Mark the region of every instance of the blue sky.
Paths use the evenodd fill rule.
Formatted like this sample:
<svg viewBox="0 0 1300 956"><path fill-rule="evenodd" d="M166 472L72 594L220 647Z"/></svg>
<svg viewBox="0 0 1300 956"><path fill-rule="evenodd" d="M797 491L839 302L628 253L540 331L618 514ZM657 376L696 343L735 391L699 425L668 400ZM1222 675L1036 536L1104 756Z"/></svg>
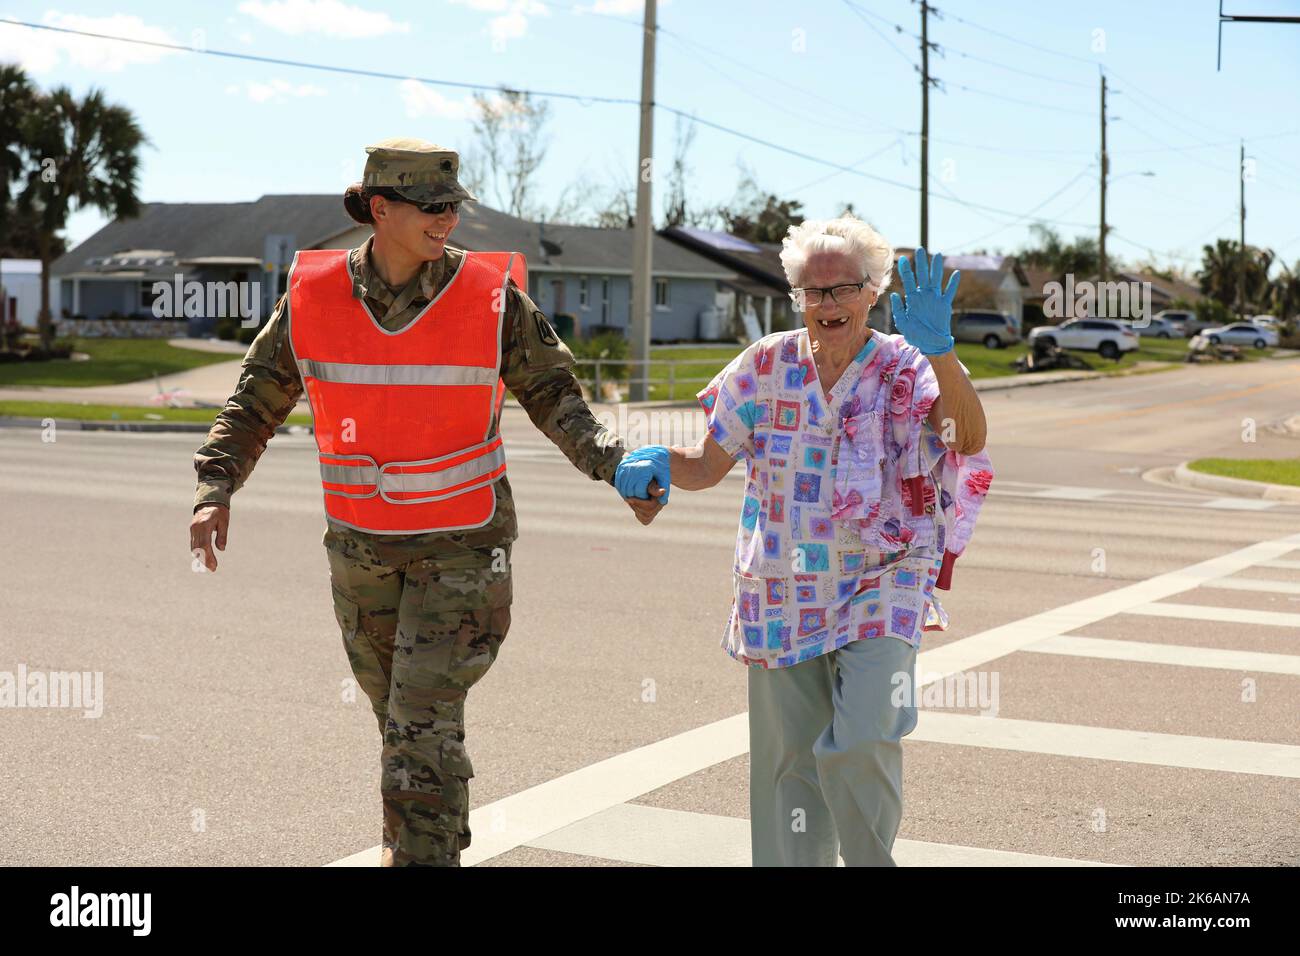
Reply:
<svg viewBox="0 0 1300 956"><path fill-rule="evenodd" d="M981 247L1012 252L1028 238L1027 224L1039 217L1058 221L1065 236L1097 233L1098 67L1109 75L1111 253L1195 268L1204 242L1237 235L1237 150L1241 136L1255 165L1247 190L1247 241L1272 246L1290 263L1300 255L1300 26L1226 25L1221 72L1215 72L1217 0L1101 0L1085 4L1020 0L937 0L929 37L945 49L930 62L946 89L931 94L931 248L953 254ZM689 160L691 201L709 205L732 197L743 161L765 191L801 200L808 216L836 215L848 201L895 244L913 243L918 235L917 153L920 104L916 38L920 13L910 0L813 0L803 3L673 0L661 3L656 100L706 120L867 175L845 172L700 125ZM40 86L100 87L135 113L153 144L144 151L141 196L148 201L238 201L269 193L338 192L359 177L367 142L408 134L466 150L471 141L466 90L150 49L0 25L0 59L24 63ZM379 3L374 0L238 0L204 3L0 2L0 17L250 54L442 79L615 97L638 97L640 77L640 0L470 0ZM636 107L556 100L540 180L541 197L550 201L580 180L599 187L633 181L637 141ZM1300 15L1300 0L1227 0L1229 12ZM665 166L671 155L676 122L661 110L656 119L656 153ZM77 241L103 225L100 213L76 214L68 232Z"/></svg>

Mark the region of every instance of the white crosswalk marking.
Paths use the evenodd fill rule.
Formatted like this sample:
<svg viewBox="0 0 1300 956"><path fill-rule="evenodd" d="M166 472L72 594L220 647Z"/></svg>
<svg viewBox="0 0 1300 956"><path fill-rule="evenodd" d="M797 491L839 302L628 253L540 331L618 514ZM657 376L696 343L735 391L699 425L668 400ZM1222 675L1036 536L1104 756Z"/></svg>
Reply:
<svg viewBox="0 0 1300 956"><path fill-rule="evenodd" d="M1191 646L1093 638L1084 636L1056 635L1025 647L1024 651L1136 662L1268 673L1300 675L1300 656Z"/></svg>
<svg viewBox="0 0 1300 956"><path fill-rule="evenodd" d="M1164 602L1136 605L1128 609L1124 613L1160 617L1194 619L1208 621L1217 621L1240 624L1255 624L1295 628L1300 628L1300 613L1289 613L1237 608Z"/></svg>
<svg viewBox="0 0 1300 956"><path fill-rule="evenodd" d="M747 714L739 714L598 763L471 811L474 844L463 854L462 863L469 866L522 846L647 865L749 865L747 820L630 804L635 798L748 751ZM1291 675L1300 673L1300 656L1092 638L1067 633L1123 613L1297 627L1300 614L1171 603L1162 600L1200 587L1222 585L1226 577L1254 567L1291 567L1281 556L1300 549L1300 534L1262 542L958 640L917 656L918 689L1018 651ZM1018 752L1292 779L1300 778L1300 746L962 714L926 708L908 740ZM1072 866L1101 864L970 847L897 840L894 855L900 865ZM331 865L376 865L379 848L372 848ZM1232 585L1240 589L1290 593L1292 589Z"/></svg>
<svg viewBox="0 0 1300 956"><path fill-rule="evenodd" d="M1277 580L1245 578L1225 578L1206 582L1204 587L1249 591L1300 594L1300 583Z"/></svg>
<svg viewBox="0 0 1300 956"><path fill-rule="evenodd" d="M1201 503L1201 507L1235 510L1252 510L1257 511L1268 510L1275 507L1279 502L1269 500L1240 498L1214 498Z"/></svg>
<svg viewBox="0 0 1300 956"><path fill-rule="evenodd" d="M1025 752L1175 767L1300 778L1300 746L1043 722L974 716L926 710L909 739Z"/></svg>
<svg viewBox="0 0 1300 956"><path fill-rule="evenodd" d="M695 813L636 804L621 804L531 842L530 847L652 866L750 866L750 826L748 820L711 814ZM1102 866L1109 865L1088 861L900 839L895 842L892 855L900 866Z"/></svg>

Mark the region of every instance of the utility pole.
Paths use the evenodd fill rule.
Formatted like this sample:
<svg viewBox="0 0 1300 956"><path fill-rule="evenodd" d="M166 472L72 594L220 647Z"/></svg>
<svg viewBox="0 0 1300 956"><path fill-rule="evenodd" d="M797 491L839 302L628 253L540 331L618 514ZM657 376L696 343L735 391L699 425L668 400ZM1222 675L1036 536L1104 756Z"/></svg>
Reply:
<svg viewBox="0 0 1300 956"><path fill-rule="evenodd" d="M922 108L920 147L920 175L921 179L920 206L920 246L929 249L928 236L928 145L929 121L928 98L930 83L928 67L928 5L926 0L920 0L921 20L921 40Z"/></svg>
<svg viewBox="0 0 1300 956"><path fill-rule="evenodd" d="M1237 309L1238 321L1245 321L1245 276L1248 263L1245 240L1245 223L1246 213L1244 201L1245 167L1244 140L1242 138L1240 148L1239 171L1239 220L1240 230Z"/></svg>
<svg viewBox="0 0 1300 956"><path fill-rule="evenodd" d="M632 313L630 317L629 330L633 367L630 394L631 401L645 401L648 397L648 384L651 329L651 305L653 214L652 207L654 91L656 19L656 0L645 0L643 31L643 51L637 184L637 195L632 286Z"/></svg>
<svg viewBox="0 0 1300 956"><path fill-rule="evenodd" d="M1107 128L1106 105L1107 84L1104 72L1100 76L1100 222L1099 237L1099 280L1103 282L1107 281L1106 235L1107 231L1106 214L1106 195L1108 164L1106 145L1106 134Z"/></svg>

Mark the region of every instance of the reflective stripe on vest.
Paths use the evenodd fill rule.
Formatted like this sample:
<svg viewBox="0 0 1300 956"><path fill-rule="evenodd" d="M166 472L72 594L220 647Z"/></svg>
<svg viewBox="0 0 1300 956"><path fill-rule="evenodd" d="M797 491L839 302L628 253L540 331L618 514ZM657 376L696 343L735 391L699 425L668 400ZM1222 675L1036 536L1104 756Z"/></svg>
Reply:
<svg viewBox="0 0 1300 956"><path fill-rule="evenodd" d="M305 250L296 255L289 277L289 340L312 410L326 512L332 519L359 530L392 535L480 527L491 520L497 496L491 485L506 472L505 450L494 428L505 389L499 374L507 282L526 288L524 257L511 253L464 253L454 275L423 311L398 331L384 329L361 300L354 298L348 250Z"/></svg>
<svg viewBox="0 0 1300 956"><path fill-rule="evenodd" d="M321 455L320 470L323 484L340 485L359 490L345 491L326 488L326 493L358 498L372 497L376 494L395 504L409 504L446 498L478 486L476 479L494 480L504 468L506 459L502 439L498 436L488 442L448 455L420 461L390 462L380 466L369 456ZM398 498L397 495L417 495L412 498Z"/></svg>

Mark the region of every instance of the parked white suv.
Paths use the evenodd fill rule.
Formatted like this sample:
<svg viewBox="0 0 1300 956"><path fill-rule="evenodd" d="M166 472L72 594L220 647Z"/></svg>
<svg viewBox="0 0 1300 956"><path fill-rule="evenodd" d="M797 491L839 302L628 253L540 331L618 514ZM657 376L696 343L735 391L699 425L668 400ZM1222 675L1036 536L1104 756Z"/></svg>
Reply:
<svg viewBox="0 0 1300 956"><path fill-rule="evenodd" d="M1128 326L1117 320L1083 318L1069 320L1058 326L1044 326L1030 330L1029 341L1031 346L1037 341L1045 341L1064 349L1095 351L1104 358L1118 360L1124 352L1137 350L1140 344L1138 335Z"/></svg>

